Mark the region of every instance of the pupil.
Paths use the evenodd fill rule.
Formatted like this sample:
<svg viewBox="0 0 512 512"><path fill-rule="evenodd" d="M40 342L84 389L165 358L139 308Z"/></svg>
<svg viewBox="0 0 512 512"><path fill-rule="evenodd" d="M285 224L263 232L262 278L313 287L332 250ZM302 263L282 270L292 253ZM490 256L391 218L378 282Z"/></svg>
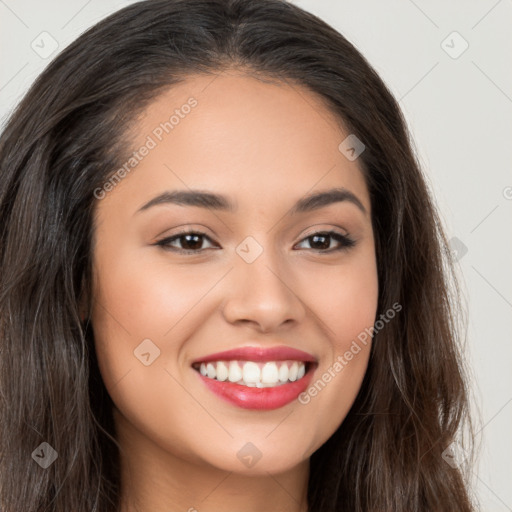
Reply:
<svg viewBox="0 0 512 512"><path fill-rule="evenodd" d="M184 237L186 241L185 245L189 247L185 247L185 248L190 249L196 249L201 245L200 242L197 242L197 239L200 238L200 235L185 235ZM195 238L196 240L195 245L193 241L191 242L190 243L190 238Z"/></svg>
<svg viewBox="0 0 512 512"><path fill-rule="evenodd" d="M325 242L326 241L328 237L324 235L315 235L311 238L313 238L313 243L319 242L318 241L318 239L322 239L324 240L324 243L320 245L323 246L320 248L328 248L329 246L329 242Z"/></svg>

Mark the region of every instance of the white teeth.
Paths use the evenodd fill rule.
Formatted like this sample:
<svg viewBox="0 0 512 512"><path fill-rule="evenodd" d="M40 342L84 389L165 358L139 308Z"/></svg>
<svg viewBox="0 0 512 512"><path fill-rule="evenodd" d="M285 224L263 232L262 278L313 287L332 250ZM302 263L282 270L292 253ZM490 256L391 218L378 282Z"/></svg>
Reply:
<svg viewBox="0 0 512 512"><path fill-rule="evenodd" d="M279 369L279 379L281 382L285 382L288 381L288 376L289 372L288 367L286 364L282 364Z"/></svg>
<svg viewBox="0 0 512 512"><path fill-rule="evenodd" d="M229 366L229 381L235 383L241 380L242 378L242 372L237 362L235 361L230 361Z"/></svg>
<svg viewBox="0 0 512 512"><path fill-rule="evenodd" d="M217 363L216 372L217 372L216 379L220 381L224 381L228 379L229 372L228 368L224 362L219 362Z"/></svg>
<svg viewBox="0 0 512 512"><path fill-rule="evenodd" d="M276 363L268 362L263 366L261 374L261 382L264 384L276 384L279 379L278 369Z"/></svg>
<svg viewBox="0 0 512 512"><path fill-rule="evenodd" d="M221 361L213 362L201 363L198 368L201 375L220 381L227 381L251 387L272 387L295 381L302 378L306 372L305 363L300 361L259 362L247 361L231 361L227 362Z"/></svg>
<svg viewBox="0 0 512 512"><path fill-rule="evenodd" d="M289 375L288 377L290 381L295 381L297 378L298 369L298 365L297 362L294 362L290 368L289 371Z"/></svg>
<svg viewBox="0 0 512 512"><path fill-rule="evenodd" d="M246 362L243 367L242 376L243 374L243 379L246 384L252 383L256 384L256 383L260 382L260 370L257 364L253 362Z"/></svg>
<svg viewBox="0 0 512 512"><path fill-rule="evenodd" d="M206 365L207 371L207 376L210 378L215 378L216 376L216 367L211 363L207 363L207 367Z"/></svg>

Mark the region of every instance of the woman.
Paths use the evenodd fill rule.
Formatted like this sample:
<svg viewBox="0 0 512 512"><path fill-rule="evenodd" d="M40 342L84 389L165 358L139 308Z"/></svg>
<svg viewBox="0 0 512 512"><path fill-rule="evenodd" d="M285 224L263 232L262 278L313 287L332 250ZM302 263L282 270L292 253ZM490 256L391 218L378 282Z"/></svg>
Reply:
<svg viewBox="0 0 512 512"><path fill-rule="evenodd" d="M39 77L8 122L0 141L1 289L1 508L10 511L282 510L295 511L473 511L460 457L453 456L459 433L467 422L467 392L450 289L451 260L443 230L413 152L399 107L374 70L343 36L311 14L282 0L149 0L126 7L94 26L61 53Z"/></svg>

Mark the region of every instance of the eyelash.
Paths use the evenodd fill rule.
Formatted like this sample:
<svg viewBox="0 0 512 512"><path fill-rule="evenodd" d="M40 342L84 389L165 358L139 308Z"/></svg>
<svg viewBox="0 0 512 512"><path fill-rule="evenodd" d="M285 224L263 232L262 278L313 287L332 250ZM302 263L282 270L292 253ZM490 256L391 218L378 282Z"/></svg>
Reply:
<svg viewBox="0 0 512 512"><path fill-rule="evenodd" d="M321 249L309 249L311 250L320 253L328 254L348 249L354 246L356 243L353 239L346 235L344 235L335 231L320 231L311 234L301 240L301 242L322 234L325 237L330 237L342 244L338 248L325 250ZM197 231L185 231L169 237L168 237L157 242L153 245L161 246L165 250L176 252L182 254L197 254L202 252L207 249L192 250L182 249L169 246L169 244L188 235L195 235L208 238L211 241L210 237L205 233Z"/></svg>

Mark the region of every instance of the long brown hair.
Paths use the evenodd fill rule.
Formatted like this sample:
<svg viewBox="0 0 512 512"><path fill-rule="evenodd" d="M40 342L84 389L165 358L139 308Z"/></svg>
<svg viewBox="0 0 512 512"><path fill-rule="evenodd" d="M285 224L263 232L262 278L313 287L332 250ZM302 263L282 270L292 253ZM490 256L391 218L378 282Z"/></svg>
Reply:
<svg viewBox="0 0 512 512"><path fill-rule="evenodd" d="M194 73L213 73L232 68L302 86L319 95L347 129L366 145L359 159L371 197L379 283L378 318L396 303L404 306L399 314L374 336L368 369L353 407L332 437L311 456L308 501L310 512L367 511L472 511L471 497L461 466L446 462L446 452L469 419L467 389L457 323L459 303L450 252L436 208L410 145L408 132L398 104L364 57L340 34L317 17L283 0L149 0L128 6L95 25L60 53L38 78L8 121L0 140L0 458L0 505L2 512L115 512L119 505L119 457L111 413L112 403L99 374L90 325L80 321L79 304L84 295L90 298L92 215L96 201L94 193L129 154L129 131L141 111L165 89ZM34 462L34 450L50 453L45 441L59 456L46 470Z"/></svg>

